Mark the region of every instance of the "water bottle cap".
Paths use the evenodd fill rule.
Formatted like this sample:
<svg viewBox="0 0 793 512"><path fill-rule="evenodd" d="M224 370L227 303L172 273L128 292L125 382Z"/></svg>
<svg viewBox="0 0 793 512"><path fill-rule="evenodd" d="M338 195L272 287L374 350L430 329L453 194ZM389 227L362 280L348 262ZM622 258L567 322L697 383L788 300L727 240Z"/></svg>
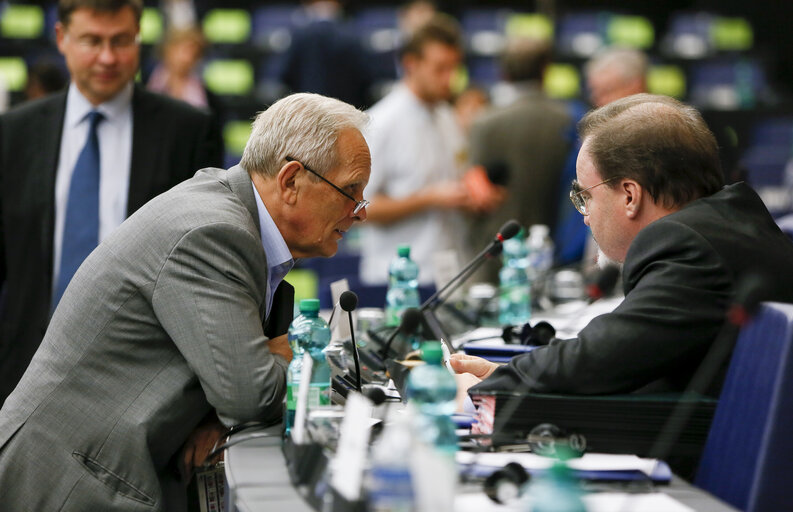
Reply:
<svg viewBox="0 0 793 512"><path fill-rule="evenodd" d="M421 356L424 361L429 364L440 364L443 358L443 353L440 341L424 341L421 346Z"/></svg>
<svg viewBox="0 0 793 512"><path fill-rule="evenodd" d="M408 245L399 245L397 248L397 255L400 257L409 258L410 256L410 246Z"/></svg>
<svg viewBox="0 0 793 512"><path fill-rule="evenodd" d="M301 299L299 303L299 309L301 313L308 312L318 312L320 308L320 304L318 299Z"/></svg>

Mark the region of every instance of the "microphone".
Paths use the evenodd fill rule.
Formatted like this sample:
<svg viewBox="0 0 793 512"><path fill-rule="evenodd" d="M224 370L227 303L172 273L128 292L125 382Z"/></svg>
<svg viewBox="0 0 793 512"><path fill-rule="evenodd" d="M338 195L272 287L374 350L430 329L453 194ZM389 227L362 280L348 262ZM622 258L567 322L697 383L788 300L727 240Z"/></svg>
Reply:
<svg viewBox="0 0 793 512"><path fill-rule="evenodd" d="M420 307L420 311L424 311L430 308L434 308L443 302L487 260L499 255L503 249L502 242L513 237L521 230L521 226L516 220L512 219L504 223L488 246L476 256L457 274L439 290L425 301ZM441 296L448 291L445 297Z"/></svg>
<svg viewBox="0 0 793 512"><path fill-rule="evenodd" d="M587 285L586 291L590 304L612 293L617 284L620 274L620 268L616 265L608 265L599 271L594 281Z"/></svg>
<svg viewBox="0 0 793 512"><path fill-rule="evenodd" d="M356 308L358 303L358 297L354 292L347 290L341 294L339 302L341 309L347 312L350 325L350 331L352 347L352 351L355 365L356 375L356 389L359 393L362 388L359 355L354 333L352 313Z"/></svg>
<svg viewBox="0 0 793 512"><path fill-rule="evenodd" d="M400 332L407 336L415 333L423 319L422 314L419 309L413 308L408 308L403 312L400 324L389 337L386 341L381 351L381 359L385 360L388 356L391 346L396 337Z"/></svg>

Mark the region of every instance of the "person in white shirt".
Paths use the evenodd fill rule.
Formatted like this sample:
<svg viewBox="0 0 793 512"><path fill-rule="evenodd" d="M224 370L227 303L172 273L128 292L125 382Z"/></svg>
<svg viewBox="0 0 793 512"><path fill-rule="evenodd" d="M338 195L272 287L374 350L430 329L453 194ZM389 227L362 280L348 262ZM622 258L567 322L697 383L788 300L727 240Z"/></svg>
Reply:
<svg viewBox="0 0 793 512"><path fill-rule="evenodd" d="M388 277L388 266L399 244L411 245L411 256L420 266L419 282L428 283L433 279L432 255L438 251L455 250L465 256L466 224L462 213L490 207L470 196L462 180L467 160L465 139L447 101L451 95L451 81L461 59L461 36L456 22L444 15L437 15L413 33L402 49L401 62L405 75L391 92L369 110L371 121L366 137L372 153L372 171L369 189L372 195L367 224L362 227L362 247L361 280L368 284L384 283Z"/></svg>

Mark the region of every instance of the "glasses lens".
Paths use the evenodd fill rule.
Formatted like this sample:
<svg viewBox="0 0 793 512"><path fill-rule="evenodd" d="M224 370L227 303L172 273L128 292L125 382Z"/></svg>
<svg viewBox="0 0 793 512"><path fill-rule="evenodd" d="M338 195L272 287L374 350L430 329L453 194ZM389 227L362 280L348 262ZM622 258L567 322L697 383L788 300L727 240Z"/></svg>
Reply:
<svg viewBox="0 0 793 512"><path fill-rule="evenodd" d="M356 203L356 205L353 211L353 215L357 215L361 210L365 208L369 205L369 201L365 200Z"/></svg>

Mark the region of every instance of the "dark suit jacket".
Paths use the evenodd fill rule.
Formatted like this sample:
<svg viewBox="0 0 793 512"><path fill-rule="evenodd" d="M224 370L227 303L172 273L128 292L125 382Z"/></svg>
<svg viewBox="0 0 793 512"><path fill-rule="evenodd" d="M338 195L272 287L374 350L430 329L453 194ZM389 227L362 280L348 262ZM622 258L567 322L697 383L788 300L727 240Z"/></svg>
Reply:
<svg viewBox="0 0 793 512"><path fill-rule="evenodd" d="M514 219L527 228L533 224L543 224L554 227L560 176L571 146L568 134L572 126L572 121L569 113L564 105L545 96L537 86L523 94L518 100L507 106L494 108L477 119L472 126L470 138L471 162L476 165L482 165L491 170L500 165L508 172L508 195L504 203L491 213L474 217L472 221L471 240L474 247L484 247L505 221ZM498 265L486 265L478 275L480 279L498 282Z"/></svg>
<svg viewBox="0 0 793 512"><path fill-rule="evenodd" d="M625 301L612 312L595 318L573 340L554 340L551 344L514 358L473 389L478 391L519 389L543 393L597 394L639 391L679 391L684 389L720 330L737 283L749 271L759 271L770 277L759 292L760 300L793 302L793 244L778 228L756 193L743 183L727 187L712 196L694 201L684 208L649 225L640 232L629 248L623 270ZM717 381L710 391L715 395L720 385Z"/></svg>
<svg viewBox="0 0 793 512"><path fill-rule="evenodd" d="M5 305L0 314L0 405L14 388L40 343L48 324L51 307L55 195L55 181L66 102L66 90L50 97L23 105L0 117L0 287L5 293ZM222 150L219 135L212 127L209 116L185 104L136 87L133 96L133 138L127 215L131 214L152 198L193 175L199 168L220 165Z"/></svg>

